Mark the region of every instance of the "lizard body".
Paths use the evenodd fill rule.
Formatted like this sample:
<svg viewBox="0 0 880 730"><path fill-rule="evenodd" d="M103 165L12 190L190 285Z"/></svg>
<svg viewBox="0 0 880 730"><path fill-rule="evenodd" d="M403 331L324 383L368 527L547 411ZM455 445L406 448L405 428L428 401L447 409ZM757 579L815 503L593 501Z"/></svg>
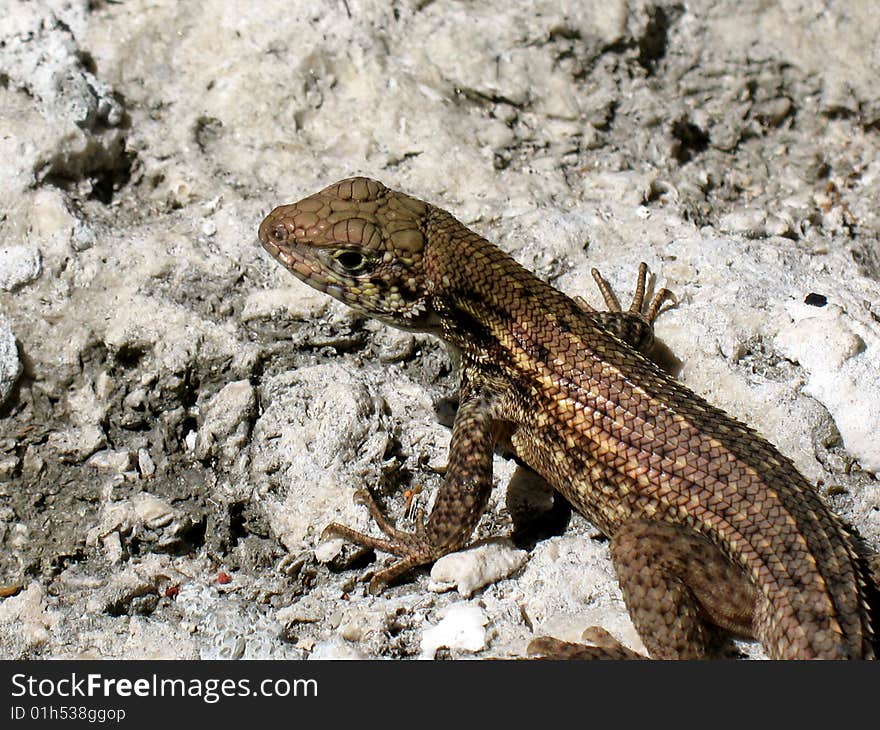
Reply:
<svg viewBox="0 0 880 730"><path fill-rule="evenodd" d="M650 654L655 658L702 657L710 653L715 627L760 640L770 656L781 658L874 658L876 590L858 542L793 464L758 434L684 387L642 354L652 337L652 321L666 293L661 292L643 316L644 266L631 311L596 312L551 287L445 211L366 178L350 178L294 204L277 207L263 220L258 234L264 247L298 278L361 311L399 328L435 333L461 354L461 399L453 430L448 470L429 518L412 533L396 530L366 492L359 493L386 537L371 537L334 523L326 532L396 554L400 560L373 577L374 588L466 544L487 503L492 486L492 453L499 440L610 538L612 558L630 615ZM582 657L627 656L632 653L597 633L599 647L582 647L542 637L531 648L540 653ZM607 303L614 298L595 271Z"/></svg>

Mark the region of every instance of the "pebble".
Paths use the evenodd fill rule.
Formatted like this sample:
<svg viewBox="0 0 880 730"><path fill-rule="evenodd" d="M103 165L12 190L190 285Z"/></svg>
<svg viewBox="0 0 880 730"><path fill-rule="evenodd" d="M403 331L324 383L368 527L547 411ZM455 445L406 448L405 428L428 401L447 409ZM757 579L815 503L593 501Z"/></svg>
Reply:
<svg viewBox="0 0 880 730"><path fill-rule="evenodd" d="M153 495L143 491L132 498L132 502L135 512L145 525L151 529L160 528L171 523L175 515L175 511L168 503Z"/></svg>
<svg viewBox="0 0 880 730"><path fill-rule="evenodd" d="M440 648L470 652L481 651L486 645L486 633L485 626L488 620L484 611L473 603L463 602L451 605L443 611L443 618L439 623L424 632L421 642L421 659L433 659Z"/></svg>
<svg viewBox="0 0 880 730"><path fill-rule="evenodd" d="M0 316L0 405L2 405L11 394L22 371L22 365L19 355L15 337L8 319Z"/></svg>
<svg viewBox="0 0 880 730"><path fill-rule="evenodd" d="M468 597L481 588L510 576L527 563L528 555L526 551L516 549L501 543L491 543L444 556L435 562L431 572L430 591L441 592L456 588L461 595Z"/></svg>
<svg viewBox="0 0 880 730"><path fill-rule="evenodd" d="M7 291L13 291L39 277L41 270L41 257L40 252L36 247L22 245L0 246L0 289Z"/></svg>

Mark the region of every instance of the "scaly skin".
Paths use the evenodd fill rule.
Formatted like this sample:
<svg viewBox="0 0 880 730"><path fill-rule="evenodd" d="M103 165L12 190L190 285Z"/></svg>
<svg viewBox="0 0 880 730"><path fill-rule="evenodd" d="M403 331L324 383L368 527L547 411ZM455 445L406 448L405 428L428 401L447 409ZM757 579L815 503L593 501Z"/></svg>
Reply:
<svg viewBox="0 0 880 730"><path fill-rule="evenodd" d="M792 463L763 438L675 381L640 352L651 339L653 318L666 295L663 291L643 316L644 267L632 309L621 313L606 284L602 290L612 312L595 312L547 285L443 210L364 178L351 178L298 202L276 208L263 220L258 233L263 246L299 279L361 311L399 328L435 333L461 353L461 404L454 424L448 470L429 518L413 533L400 532L386 520L367 492L359 492L386 538L373 538L334 523L325 532L399 555L400 560L374 577L374 590L411 569L466 545L486 505L492 484L492 453L500 438L521 464L535 471L611 539L611 554L632 619L652 657L704 657L712 650L716 627L760 640L770 656L778 658L875 658L876 589L858 543ZM539 637L530 648L536 653L595 658L632 656L631 652L594 627L592 648Z"/></svg>

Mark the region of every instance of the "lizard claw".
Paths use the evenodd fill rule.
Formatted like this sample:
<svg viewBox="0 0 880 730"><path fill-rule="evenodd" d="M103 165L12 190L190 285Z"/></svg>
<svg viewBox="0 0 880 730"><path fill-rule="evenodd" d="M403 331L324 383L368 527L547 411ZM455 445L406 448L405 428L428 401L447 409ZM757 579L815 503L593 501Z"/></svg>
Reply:
<svg viewBox="0 0 880 730"><path fill-rule="evenodd" d="M651 327L665 302L671 301L674 305L678 303L678 299L673 292L665 288L660 289L645 308L645 296L647 292L647 276L648 268L646 263L641 262L638 269L636 286L630 306L627 310L623 310L611 286L596 268L591 269L591 273L602 295L609 312L632 315L643 320ZM588 305L587 311L597 311ZM579 303L583 302L582 298L578 298Z"/></svg>
<svg viewBox="0 0 880 730"><path fill-rule="evenodd" d="M646 306L648 266L643 261L639 266L636 285L631 303L627 309L623 309L610 284L595 267L591 272L605 302L607 311L598 311L579 297L575 299L580 308L625 342L644 354L649 351L654 341L653 326L665 303L670 301L677 305L677 299L671 291L664 288L658 291Z"/></svg>

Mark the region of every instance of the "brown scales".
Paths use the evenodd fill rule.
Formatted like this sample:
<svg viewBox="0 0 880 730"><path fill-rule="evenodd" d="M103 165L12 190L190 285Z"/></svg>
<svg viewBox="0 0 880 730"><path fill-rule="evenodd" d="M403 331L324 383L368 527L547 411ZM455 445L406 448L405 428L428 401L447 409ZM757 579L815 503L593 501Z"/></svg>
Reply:
<svg viewBox="0 0 880 730"><path fill-rule="evenodd" d="M593 272L611 312L597 312L552 288L444 211L361 177L339 182L302 201L274 209L260 226L260 240L268 251L301 280L391 325L437 334L461 353L461 405L454 424L448 469L431 514L413 534L391 526L367 491L358 492L386 537L374 538L334 523L325 532L399 555L400 560L373 577L373 590L414 568L466 545L486 505L492 485L492 453L500 434L516 457L557 490L611 539L611 554L630 615L653 658L700 657L712 652L717 628L759 639L771 656L782 658L874 658L875 585L854 539L792 463L756 433L679 384L642 354L651 343L653 321L668 294L661 291L643 312L646 269L641 266L633 305L625 313L598 272ZM534 640L532 652L588 658L623 658L633 654L595 627L586 634L596 646L569 645L547 637Z"/></svg>

